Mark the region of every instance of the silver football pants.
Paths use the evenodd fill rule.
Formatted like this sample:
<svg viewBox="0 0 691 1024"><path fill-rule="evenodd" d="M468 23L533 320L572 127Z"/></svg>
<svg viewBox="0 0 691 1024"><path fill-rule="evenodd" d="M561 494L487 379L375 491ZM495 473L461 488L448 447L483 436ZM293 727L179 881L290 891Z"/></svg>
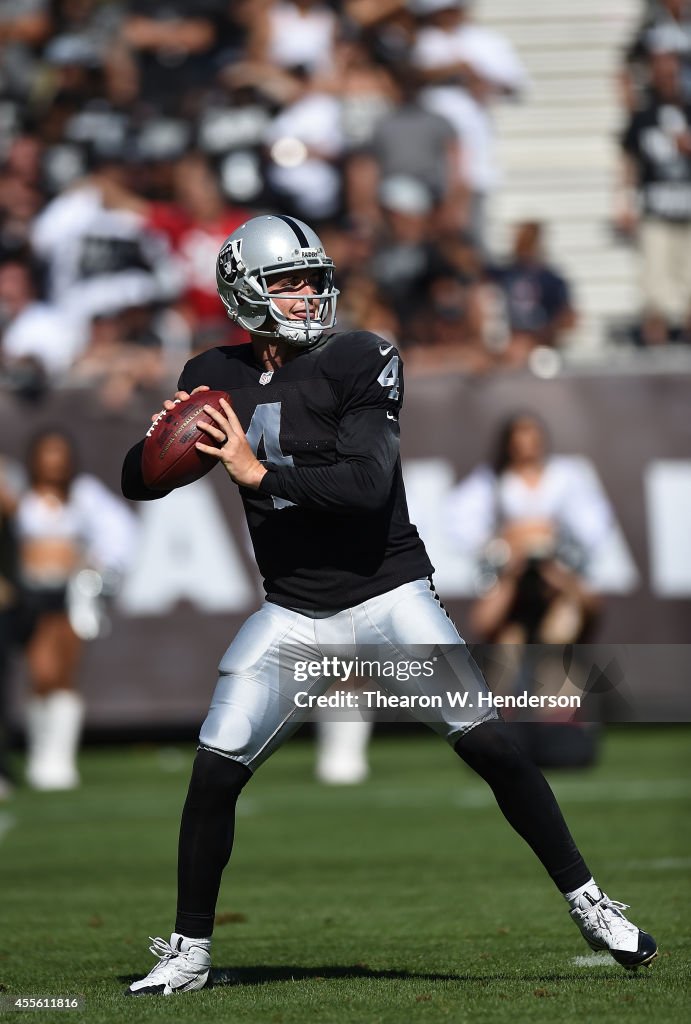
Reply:
<svg viewBox="0 0 691 1024"><path fill-rule="evenodd" d="M489 693L484 679L428 580L421 578L351 608L333 613L316 613L317 617L267 602L244 623L220 662L220 676L207 717L200 732L200 746L241 762L254 772L310 715L308 697L322 694L334 684L333 674L318 675L296 674L295 666L312 665L312 671L327 658L375 657L399 667L428 654L435 659L432 677L380 678L373 680L382 692L418 700L434 696L433 706L420 709L410 705L410 712L453 745L461 735L482 722L498 715L477 699ZM451 707L446 695L460 689L469 693L464 706Z"/></svg>

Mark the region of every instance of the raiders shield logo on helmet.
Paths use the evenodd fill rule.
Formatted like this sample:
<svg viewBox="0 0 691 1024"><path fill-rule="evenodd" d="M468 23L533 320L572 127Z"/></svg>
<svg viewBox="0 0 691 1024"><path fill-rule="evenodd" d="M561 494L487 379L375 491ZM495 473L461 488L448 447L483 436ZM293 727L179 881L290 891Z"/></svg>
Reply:
<svg viewBox="0 0 691 1024"><path fill-rule="evenodd" d="M241 258L242 238L234 239L221 249L218 258L219 273L228 284L234 284L237 280L239 273L243 272L245 268Z"/></svg>

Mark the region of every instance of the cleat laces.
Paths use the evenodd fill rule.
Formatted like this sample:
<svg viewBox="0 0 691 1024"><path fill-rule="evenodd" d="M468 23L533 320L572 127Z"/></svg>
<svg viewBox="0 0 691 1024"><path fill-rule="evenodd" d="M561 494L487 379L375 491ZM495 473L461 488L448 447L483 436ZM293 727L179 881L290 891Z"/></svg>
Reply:
<svg viewBox="0 0 691 1024"><path fill-rule="evenodd" d="M149 948L151 953L158 958L159 962L152 969L148 974L152 975L162 967L168 961L179 956L181 954L171 946L169 942L159 937L148 936L152 944Z"/></svg>
<svg viewBox="0 0 691 1024"><path fill-rule="evenodd" d="M610 933L616 939L618 934L628 934L633 931L638 932L638 928L625 918L622 911L629 909L629 905L618 901L611 900L605 897L593 908L593 912L599 926Z"/></svg>
<svg viewBox="0 0 691 1024"><path fill-rule="evenodd" d="M576 911L572 913L575 919L580 922L583 933L592 948L626 949L634 939L638 944L639 929L623 915L622 911L629 909L629 905L604 896L599 902L587 911Z"/></svg>

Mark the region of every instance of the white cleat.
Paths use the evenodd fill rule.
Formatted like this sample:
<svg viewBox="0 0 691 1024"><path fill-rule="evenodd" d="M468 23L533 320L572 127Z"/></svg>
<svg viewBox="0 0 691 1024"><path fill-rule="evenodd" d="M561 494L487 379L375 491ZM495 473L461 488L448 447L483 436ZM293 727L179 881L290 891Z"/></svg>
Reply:
<svg viewBox="0 0 691 1024"><path fill-rule="evenodd" d="M642 931L625 917L622 911L628 909L628 905L610 899L598 889L599 896L587 892L579 898L579 905L570 911L571 916L579 928L589 946L594 950L607 950L617 963L630 970L650 964L657 955L657 944L651 935Z"/></svg>
<svg viewBox="0 0 691 1024"><path fill-rule="evenodd" d="M210 940L188 939L174 932L169 943L161 938L150 938L152 943L150 950L159 960L146 977L132 983L125 994L129 996L152 995L160 995L169 996L177 993L193 991L203 988L207 981L211 967Z"/></svg>

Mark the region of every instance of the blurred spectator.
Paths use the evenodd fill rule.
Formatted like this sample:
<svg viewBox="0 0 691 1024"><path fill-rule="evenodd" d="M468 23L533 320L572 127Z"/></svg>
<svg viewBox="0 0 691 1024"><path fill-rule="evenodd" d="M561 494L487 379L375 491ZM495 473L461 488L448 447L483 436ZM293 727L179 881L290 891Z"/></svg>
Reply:
<svg viewBox="0 0 691 1024"><path fill-rule="evenodd" d="M20 255L9 257L0 263L0 329L2 340L1 349L3 368L13 378L35 373L44 378L57 379L65 375L85 345L86 335L83 326L55 307L41 300L37 271L29 259Z"/></svg>
<svg viewBox="0 0 691 1024"><path fill-rule="evenodd" d="M33 249L47 265L47 292L49 300L80 322L87 324L93 317L113 315L125 309L169 300L178 294L182 282L163 236L148 230L142 216L131 211L108 208L104 198L111 183L120 185L126 182L126 168L122 160L100 161L93 174L51 201L35 221L32 236Z"/></svg>
<svg viewBox="0 0 691 1024"><path fill-rule="evenodd" d="M98 53L100 57L106 56L108 48L121 23L124 12L124 5L122 0L104 3L103 0L52 0L53 31L52 41L65 39L76 40L88 45L92 51Z"/></svg>
<svg viewBox="0 0 691 1024"><path fill-rule="evenodd" d="M499 287L504 303L509 334L506 346L502 353L503 361L511 365L522 365L536 346L554 346L559 344L564 332L574 328L576 321L576 315L572 305L569 284L559 272L548 264L543 251L543 226L539 222L527 221L515 225L512 255L508 263L491 269L490 275Z"/></svg>
<svg viewBox="0 0 691 1024"><path fill-rule="evenodd" d="M623 66L619 76L622 99L627 110L633 111L645 102L645 95L650 83L650 58L657 53L674 53L679 57L681 64L681 91L685 102L691 101L691 3L687 0L650 0L646 4L643 18L625 52Z"/></svg>
<svg viewBox="0 0 691 1024"><path fill-rule="evenodd" d="M679 337L689 341L691 305L691 108L682 98L679 60L676 55L658 53L651 57L652 88L646 103L632 115L622 137L623 162L623 185L616 217L618 226L622 231L636 235L641 255L643 314L640 337L644 345L659 345Z"/></svg>
<svg viewBox="0 0 691 1024"><path fill-rule="evenodd" d="M138 78L138 94L155 109L167 113L174 113L187 106L188 115L194 114L196 97L211 83L216 67L214 57L222 37L223 23L229 0L130 0L127 13L122 25L122 38L133 57Z"/></svg>
<svg viewBox="0 0 691 1024"><path fill-rule="evenodd" d="M217 293L215 270L217 254L223 242L248 216L247 210L230 206L225 202L217 176L209 160L202 153L192 152L175 163L172 174L174 202L170 203L149 201L111 180L102 184L102 193L105 203L112 208L132 211L140 216L148 229L165 236L179 263L179 272L184 283L184 289L175 307L184 319L189 334L188 348L197 348L193 337L221 324L228 335L239 341L245 341L245 334L226 321Z"/></svg>
<svg viewBox="0 0 691 1024"><path fill-rule="evenodd" d="M16 520L20 551L19 565L28 669L32 690L27 706L28 754L26 772L29 785L40 790L73 789L79 782L76 760L84 703L74 688L83 640L95 638L103 627L103 614L97 600L107 591L112 592L119 575L132 558L136 534L134 516L126 505L93 476L77 472L75 447L63 431L48 429L35 436L26 459L29 487L18 502Z"/></svg>
<svg viewBox="0 0 691 1024"><path fill-rule="evenodd" d="M426 109L419 102L415 72L409 68L398 68L391 82L392 93L396 98L396 105L377 122L369 145L350 159L347 169L348 207L351 216L365 223L375 223L381 219L379 187L388 188L382 183L405 179L425 190L439 226L464 227L468 217L467 201L468 195L461 176L460 148L453 127L446 118Z"/></svg>
<svg viewBox="0 0 691 1024"><path fill-rule="evenodd" d="M325 247L338 269L337 284L340 290L338 320L339 329L347 330L362 329L376 333L396 344L400 343L401 337L399 320L388 296L379 285L370 269L374 264L375 234L374 225L346 219L343 223L326 223L319 232Z"/></svg>
<svg viewBox="0 0 691 1024"><path fill-rule="evenodd" d="M269 0L258 5L251 24L252 30L248 43L248 54L251 60L292 71L300 68L309 79L320 72L328 72L333 64L334 49L338 28L338 20L334 11L318 0Z"/></svg>
<svg viewBox="0 0 691 1024"><path fill-rule="evenodd" d="M406 0L345 0L344 7L346 29L358 34L364 38L370 51L378 63L390 68L409 64L410 53L415 39L416 22Z"/></svg>
<svg viewBox="0 0 691 1024"><path fill-rule="evenodd" d="M119 411L126 407L138 389L151 390L160 388L168 370L164 341L168 326L155 306L131 307L117 314L97 317L92 321L87 345L71 369L69 380L73 385L87 386L98 398L103 407L110 411ZM178 353L175 370L180 365Z"/></svg>
<svg viewBox="0 0 691 1024"><path fill-rule="evenodd" d="M40 142L34 135L24 132L7 141L5 159L0 170L0 258L8 253L26 248L29 242L32 223L39 211L43 202L41 187L41 159L42 151Z"/></svg>
<svg viewBox="0 0 691 1024"><path fill-rule="evenodd" d="M415 345L405 359L410 373L450 369L472 374L487 372L494 364L494 359L484 343L481 298L477 283L474 279L450 268L439 268L430 275L421 294L412 319L411 335Z"/></svg>
<svg viewBox="0 0 691 1024"><path fill-rule="evenodd" d="M501 95L517 95L527 87L527 76L524 68L509 41L499 33L473 23L470 16L471 0L409 0L409 9L422 21L414 52L414 59L428 82L464 82L469 73L474 80L475 89L480 89L484 98Z"/></svg>
<svg viewBox="0 0 691 1024"><path fill-rule="evenodd" d="M45 48L43 56L45 66L40 89L33 105L33 115L41 121L47 117L54 126L52 135L70 137L69 119L74 118L78 122L83 111L89 107L99 111L108 107L109 80L105 70L109 64L110 57L109 40L113 38L118 26L118 17L108 17L108 13L120 12L118 5L110 4L94 6L93 0L75 0L60 6L56 5L55 15L56 31ZM94 135L94 141L101 142L112 151L121 140L119 136L112 137L112 130L103 118L100 135ZM128 100L132 101L135 96L129 95ZM99 20L97 10L102 16Z"/></svg>
<svg viewBox="0 0 691 1024"><path fill-rule="evenodd" d="M399 98L391 71L375 60L369 47L362 38L342 38L336 45L333 64L328 74L319 75L321 87L339 98L341 107L341 125L347 154L358 153L370 144L378 124L395 110Z"/></svg>
<svg viewBox="0 0 691 1024"><path fill-rule="evenodd" d="M41 179L41 147L40 140L33 134L26 131L7 141L7 151L2 173L17 177L27 184L38 187Z"/></svg>
<svg viewBox="0 0 691 1024"><path fill-rule="evenodd" d="M421 21L412 59L427 87L422 94L422 102L430 109L447 118L456 130L462 153L461 175L472 196L468 226L479 246L486 247L486 201L501 179L494 151L494 130L489 107L498 96L518 96L527 86L527 75L511 44L503 36L470 21L470 0L409 0L410 9Z"/></svg>
<svg viewBox="0 0 691 1024"><path fill-rule="evenodd" d="M318 222L333 218L339 214L342 204L340 161L343 155L345 144L341 123L341 107L337 98L314 85L300 73L292 76L295 87L295 96L284 106L267 127L265 142L267 149L266 177L274 202L286 211L311 222Z"/></svg>
<svg viewBox="0 0 691 1024"><path fill-rule="evenodd" d="M372 277L392 304L400 320L405 320L419 300L423 281L428 277L433 257L433 196L424 184L414 178L403 175L393 175L380 181L378 196L383 222L373 253Z"/></svg>
<svg viewBox="0 0 691 1024"><path fill-rule="evenodd" d="M264 139L272 114L274 102L263 91L252 66L246 63L223 66L219 73L218 84L222 89L204 107L197 126L197 145L202 152L216 162L222 190L227 200L233 204L247 204L262 205L264 201L265 184L263 171Z"/></svg>
<svg viewBox="0 0 691 1024"><path fill-rule="evenodd" d="M339 328L346 330L356 329L372 331L396 345L402 344L402 328L395 311L387 297L368 274L351 274L342 286L339 301Z"/></svg>
<svg viewBox="0 0 691 1024"><path fill-rule="evenodd" d="M582 640L594 623L601 603L587 582L588 564L610 532L612 512L600 487L580 459L549 454L546 427L535 414L521 413L510 417L500 430L493 464L480 466L450 494L448 511L452 534L463 549L479 559L478 588L481 595L471 613L471 633L487 642L567 644Z"/></svg>
<svg viewBox="0 0 691 1024"><path fill-rule="evenodd" d="M257 19L261 15L263 6L267 0L230 0L225 9L225 16L219 27L219 49L218 60L219 66L246 58L248 54L250 37Z"/></svg>
<svg viewBox="0 0 691 1024"><path fill-rule="evenodd" d="M33 88L40 47L47 38L51 30L50 0L0 0L0 94L24 100Z"/></svg>
<svg viewBox="0 0 691 1024"><path fill-rule="evenodd" d="M6 708L8 672L15 630L14 622L18 593L17 547L14 520L17 500L15 490L8 478L7 463L3 458L0 462L0 802L8 798L12 791L12 776L9 764L6 724L8 719Z"/></svg>
<svg viewBox="0 0 691 1024"><path fill-rule="evenodd" d="M400 343L407 349L406 362L410 372L439 370L445 367L473 373L487 371L495 361L485 343L482 261L470 237L448 229L440 235L434 229L432 196L422 183L401 174L381 180L379 198L384 219L383 229L375 239L371 277L382 298L389 304L400 325Z"/></svg>

